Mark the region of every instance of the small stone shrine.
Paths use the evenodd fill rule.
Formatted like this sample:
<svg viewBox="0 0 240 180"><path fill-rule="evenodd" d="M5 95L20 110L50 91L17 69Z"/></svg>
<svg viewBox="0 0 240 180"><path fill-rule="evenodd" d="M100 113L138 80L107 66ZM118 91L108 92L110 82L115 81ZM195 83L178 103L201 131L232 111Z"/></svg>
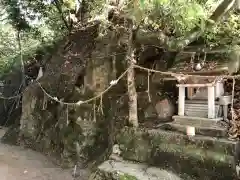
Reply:
<svg viewBox="0 0 240 180"><path fill-rule="evenodd" d="M193 126L201 126L208 127L217 126L218 122L223 120L226 121L228 112L228 106L231 105L232 100L232 96L227 94L224 89L224 79L220 77L227 74L226 69L217 69L212 70L201 71L189 72L180 72L183 74L187 74L191 76L183 76L178 79L178 83L177 85L179 94L177 103L178 107L178 115L173 116L174 121L179 124L184 125Z"/></svg>

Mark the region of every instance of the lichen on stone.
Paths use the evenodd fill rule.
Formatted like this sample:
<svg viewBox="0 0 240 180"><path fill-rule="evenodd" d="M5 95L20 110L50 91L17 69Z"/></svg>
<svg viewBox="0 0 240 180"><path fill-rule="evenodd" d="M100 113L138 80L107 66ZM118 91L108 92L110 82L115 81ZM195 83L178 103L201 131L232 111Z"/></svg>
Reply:
<svg viewBox="0 0 240 180"><path fill-rule="evenodd" d="M120 174L119 176L119 180L137 180L137 178L126 173L122 174L124 175Z"/></svg>

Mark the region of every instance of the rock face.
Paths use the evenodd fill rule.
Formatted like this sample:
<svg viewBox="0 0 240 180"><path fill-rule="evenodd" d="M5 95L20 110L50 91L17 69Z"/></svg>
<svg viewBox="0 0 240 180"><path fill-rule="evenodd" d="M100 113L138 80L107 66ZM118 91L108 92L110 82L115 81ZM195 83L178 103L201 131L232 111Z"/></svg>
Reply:
<svg viewBox="0 0 240 180"><path fill-rule="evenodd" d="M128 96L122 98L122 94L126 93L126 84L123 78L109 93L87 103L79 106L71 104L79 101L83 101L97 95L102 92L108 87L111 80L115 80L125 69L124 61L127 41L128 37L126 32L117 33L115 28L109 28L104 35L99 33L100 27L99 21L81 29L77 29L71 34L66 44L66 39L61 41L67 45L60 45L57 51L47 63L43 77L39 79L40 86L37 82L34 82L25 89L22 99L22 113L19 130L16 126L12 129L20 136L15 136L14 143L18 143L43 152L48 155L56 156L61 159L60 163L65 166L73 166L80 161L86 162L102 156L106 150L113 145L113 141L115 137L115 129L122 127L127 124L128 104ZM143 103L140 102L143 111L139 108L139 112L144 112L147 104L143 97ZM55 101L56 97L58 101L69 102L71 105L60 103ZM162 110L155 110L155 104L153 103L155 115ZM166 117L165 109L162 116ZM10 136L5 136L5 141Z"/></svg>
<svg viewBox="0 0 240 180"><path fill-rule="evenodd" d="M229 141L222 136L218 138L214 138L209 136L200 136L198 131L196 137L189 137L181 132L176 131L180 128L175 125L175 130L151 129L141 129L125 128L120 132L118 134L115 146L118 147L117 153L115 157L102 163L98 167L98 171L92 175L90 179L103 180L111 179L118 180L143 180L147 179L154 180L168 179L183 180L200 180L204 179L208 180L221 179L219 180L230 179L237 180L234 163L234 152L235 142ZM216 134L217 137L220 134ZM113 148L113 153L115 152Z"/></svg>
<svg viewBox="0 0 240 180"><path fill-rule="evenodd" d="M8 74L2 77L1 78L1 79L3 83L0 84L0 96L9 97L15 96L21 92L22 76L22 72L16 69L13 69L13 72L11 72ZM21 112L19 113L18 105L22 103L19 102L20 98L16 98L6 99L1 98L0 101L0 112L1 116L0 125L3 126L8 126L13 124L20 115Z"/></svg>
<svg viewBox="0 0 240 180"><path fill-rule="evenodd" d="M38 83L33 83L27 87L24 93L22 101L23 105L22 110L23 112L21 117L19 139L22 144L50 155L56 156L61 159L60 164L66 166L73 166L79 162L85 162L90 161L99 156L106 150L108 143L108 130L106 130L111 121L106 121L109 111L108 102L108 97L102 97L103 105L99 112L99 100L89 102L80 106L71 104L83 100L88 99L96 94L97 92L102 91L107 87L110 81L109 77L111 60L107 61L103 58L97 58L109 55L107 49L112 50L110 37L103 37L99 38L99 23L96 22L83 29L77 29L69 38L68 46L60 46L58 51L53 55L51 60L47 64L45 73L39 81L41 88ZM71 102L69 105L56 102L53 98L66 102ZM83 76L84 82L79 82L79 76ZM95 81L95 77L98 77L98 81ZM106 34L110 36L111 32ZM104 130L100 129L105 126ZM46 92L44 94L43 88ZM86 74L86 70L89 70Z"/></svg>

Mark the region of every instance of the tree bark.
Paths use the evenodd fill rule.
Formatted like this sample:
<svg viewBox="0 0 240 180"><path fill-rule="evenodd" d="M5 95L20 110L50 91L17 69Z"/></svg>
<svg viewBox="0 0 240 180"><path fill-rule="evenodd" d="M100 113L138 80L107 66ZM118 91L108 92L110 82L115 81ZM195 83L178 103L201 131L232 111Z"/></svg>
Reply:
<svg viewBox="0 0 240 180"><path fill-rule="evenodd" d="M127 63L130 68L127 74L128 95L129 97L129 123L134 127L138 127L138 120L137 103L137 94L135 84L135 74L133 65L137 62L136 61L134 54L135 54L134 52L135 50L133 42L133 30L131 29L129 40L128 51L126 57Z"/></svg>
<svg viewBox="0 0 240 180"><path fill-rule="evenodd" d="M202 29L200 27L196 27L190 31L186 37L179 39L172 39L167 36L162 32L155 32L157 33L142 31L138 31L137 36L136 34L136 39L138 43L146 45L154 45L158 46L163 47L169 50L181 50L201 36L203 33ZM232 8L234 4L235 0L224 0L216 9L210 17L208 22L206 22L206 28L211 28L214 24L216 22Z"/></svg>
<svg viewBox="0 0 240 180"><path fill-rule="evenodd" d="M19 29L17 33L17 37L19 52L21 64L22 78L22 87L19 89L24 89L26 85L25 76L25 71L23 59L22 49L21 36L21 32Z"/></svg>

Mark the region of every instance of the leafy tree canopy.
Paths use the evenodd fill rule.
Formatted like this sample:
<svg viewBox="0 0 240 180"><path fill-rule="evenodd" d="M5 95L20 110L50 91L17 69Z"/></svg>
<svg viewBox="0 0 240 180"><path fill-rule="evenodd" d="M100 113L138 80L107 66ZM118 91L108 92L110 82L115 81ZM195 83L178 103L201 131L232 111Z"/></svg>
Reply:
<svg viewBox="0 0 240 180"><path fill-rule="evenodd" d="M0 67L4 68L10 61L14 61L15 57L19 55L19 49L16 36L17 33L21 32L22 49L23 53L30 54L34 54L36 49L46 44L51 43L61 38L67 34L67 23L66 18L70 11L72 12L79 8L85 8L85 11L89 11L87 19L98 17L106 17L106 10L110 9L116 2L113 0L88 1L84 0L80 1L76 0L45 0L41 1L21 0L2 0L0 6L0 35L1 39L0 46ZM199 27L203 33L201 38L205 45L216 46L238 44L240 36L240 20L239 15L236 11L236 8L232 8L220 21L216 23L210 28L206 28L206 24L209 20L211 14L222 1L216 0L127 0L129 1L119 0L120 4L118 7L120 12L125 16L134 20L137 25L141 25L141 28L150 31L156 32L160 31L170 38L184 38L194 27Z"/></svg>

